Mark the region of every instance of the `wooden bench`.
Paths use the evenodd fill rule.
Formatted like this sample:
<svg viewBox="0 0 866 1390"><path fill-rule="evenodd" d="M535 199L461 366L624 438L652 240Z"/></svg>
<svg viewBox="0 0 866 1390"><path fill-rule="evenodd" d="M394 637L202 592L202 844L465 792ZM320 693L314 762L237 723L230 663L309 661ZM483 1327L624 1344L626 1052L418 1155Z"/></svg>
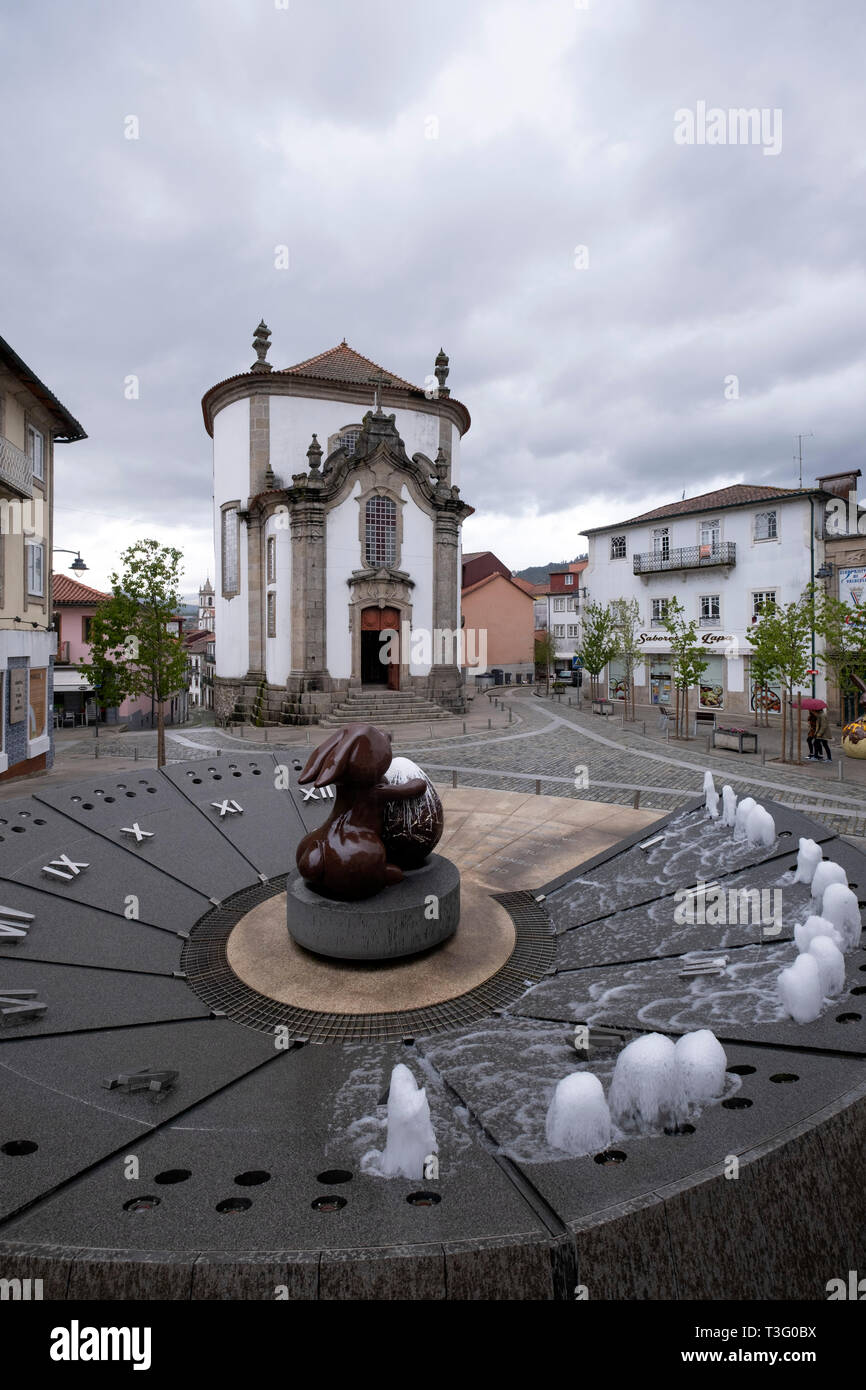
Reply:
<svg viewBox="0 0 866 1390"><path fill-rule="evenodd" d="M592 701L592 713L604 716L612 716L614 712L614 702L608 699L597 699Z"/></svg>

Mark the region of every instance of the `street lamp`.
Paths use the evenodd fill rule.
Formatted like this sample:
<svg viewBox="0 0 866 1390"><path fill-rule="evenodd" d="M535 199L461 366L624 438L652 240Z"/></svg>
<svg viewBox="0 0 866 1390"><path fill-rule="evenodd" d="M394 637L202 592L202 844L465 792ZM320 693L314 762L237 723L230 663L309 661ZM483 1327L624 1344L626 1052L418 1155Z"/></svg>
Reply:
<svg viewBox="0 0 866 1390"><path fill-rule="evenodd" d="M70 569L77 572L83 572L88 570L88 567L82 559L79 551L53 547L52 554L61 553L69 553L74 554L77 558L70 564Z"/></svg>

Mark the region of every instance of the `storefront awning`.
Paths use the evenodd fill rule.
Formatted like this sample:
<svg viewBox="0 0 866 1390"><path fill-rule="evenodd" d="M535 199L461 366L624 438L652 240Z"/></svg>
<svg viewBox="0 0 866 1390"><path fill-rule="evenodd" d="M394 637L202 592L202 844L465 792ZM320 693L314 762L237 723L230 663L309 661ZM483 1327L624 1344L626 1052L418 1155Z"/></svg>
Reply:
<svg viewBox="0 0 866 1390"><path fill-rule="evenodd" d="M66 693L91 691L92 687L81 673L76 668L54 667L54 692L55 696Z"/></svg>

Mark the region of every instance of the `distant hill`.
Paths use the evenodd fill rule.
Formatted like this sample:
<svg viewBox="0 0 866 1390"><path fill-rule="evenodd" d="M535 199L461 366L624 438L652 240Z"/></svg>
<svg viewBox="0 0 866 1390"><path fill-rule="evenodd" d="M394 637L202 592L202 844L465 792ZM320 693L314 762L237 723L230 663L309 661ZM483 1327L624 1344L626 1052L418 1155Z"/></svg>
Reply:
<svg viewBox="0 0 866 1390"><path fill-rule="evenodd" d="M588 557L584 555L579 555L570 559L557 561L544 565L529 566L513 573L518 577L522 578L533 584L543 583L548 577L550 570L561 569L570 564Z"/></svg>

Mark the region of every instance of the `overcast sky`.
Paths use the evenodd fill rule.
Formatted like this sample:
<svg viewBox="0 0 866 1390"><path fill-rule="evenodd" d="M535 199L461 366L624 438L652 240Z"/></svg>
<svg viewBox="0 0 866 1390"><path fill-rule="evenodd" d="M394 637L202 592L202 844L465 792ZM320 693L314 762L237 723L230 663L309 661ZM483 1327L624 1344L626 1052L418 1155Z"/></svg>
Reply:
<svg viewBox="0 0 866 1390"><path fill-rule="evenodd" d="M185 551L187 593L212 571L210 442L201 423L200 397L211 384L252 364L252 330L263 316L273 332L272 363L287 366L346 340L387 369L422 384L441 344L451 356L450 386L474 419L464 446L462 493L477 511L464 530L465 549L493 548L513 569L578 553L581 529L737 480L797 485L794 435L806 432L804 477L861 463L866 376L864 219L866 6L859 0L726 0L494 0L104 0L0 0L2 54L0 332L81 421L90 438L57 449L55 544L82 549L92 583L104 587L124 545L150 534ZM676 142L675 131L697 107L766 109L766 139L721 145ZM275 268L275 247L289 246L289 269ZM124 399L129 375L140 378L139 400Z"/></svg>

